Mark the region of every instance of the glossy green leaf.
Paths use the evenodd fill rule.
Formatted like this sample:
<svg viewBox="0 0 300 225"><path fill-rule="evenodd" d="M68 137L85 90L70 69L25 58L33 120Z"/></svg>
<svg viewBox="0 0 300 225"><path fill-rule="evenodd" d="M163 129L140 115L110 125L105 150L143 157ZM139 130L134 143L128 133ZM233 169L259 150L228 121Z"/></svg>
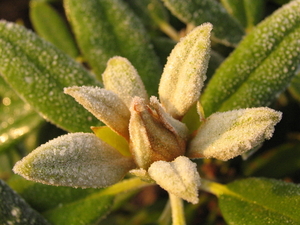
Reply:
<svg viewBox="0 0 300 225"><path fill-rule="evenodd" d="M21 225L25 224L28 225L50 225L42 216L33 209L14 191L7 185L4 181L0 180L0 224L7 225L11 224L16 225Z"/></svg>
<svg viewBox="0 0 300 225"><path fill-rule="evenodd" d="M26 180L19 176L15 175L15 176L8 180L8 185L12 188L34 208L38 211L42 212L58 207L62 204L67 204L78 200L84 198L92 193L99 192L101 189L86 188L86 189L67 187L60 187L42 184Z"/></svg>
<svg viewBox="0 0 300 225"><path fill-rule="evenodd" d="M0 133L0 152L5 150L13 144L20 140L22 138L40 125L44 120L34 111L22 102L18 103L20 104L15 104L14 107L9 107L8 112L9 110L12 114L2 114L1 112L0 118L5 120L1 122ZM11 124L8 122L12 122Z"/></svg>
<svg viewBox="0 0 300 225"><path fill-rule="evenodd" d="M127 2L133 10L135 14L139 16L139 17L145 25L150 31L159 29L173 39L179 41L180 37L179 38L179 34L169 23L169 15L166 8L164 7L163 3L159 0L142 0L144 1L136 0L130 0L132 1L127 1Z"/></svg>
<svg viewBox="0 0 300 225"><path fill-rule="evenodd" d="M245 12L247 20L247 30L249 31L251 29L262 20L264 12L266 1L267 0L244 0L244 4Z"/></svg>
<svg viewBox="0 0 300 225"><path fill-rule="evenodd" d="M18 141L42 123L43 119L27 104L22 101L8 86L4 81L2 77L0 77L0 97L2 101L0 104L0 152L5 150L13 144Z"/></svg>
<svg viewBox="0 0 300 225"><path fill-rule="evenodd" d="M160 22L165 21L165 22L169 20L169 17L166 8L165 8L160 0L142 0L144 1L136 0L129 0L128 3L135 13L141 18L143 23L149 26L159 25Z"/></svg>
<svg viewBox="0 0 300 225"><path fill-rule="evenodd" d="M85 58L88 62L99 79L101 79L101 75L105 69L107 60L116 55L126 57L138 71L148 91L152 94L157 93L157 86L161 72L161 67L158 58L155 54L150 43L148 36L143 26L138 18L125 3L120 0L89 0L91 1L79 0L75 1L71 0L64 0L65 8L77 39L78 43Z"/></svg>
<svg viewBox="0 0 300 225"><path fill-rule="evenodd" d="M251 158L244 163L244 174L247 176L260 176L274 178L280 178L292 175L298 171L300 167L300 143L296 144L285 144L281 146L271 149L267 151L263 154Z"/></svg>
<svg viewBox="0 0 300 225"><path fill-rule="evenodd" d="M39 35L59 48L74 58L78 56L79 52L73 37L66 23L56 10L49 4L45 2L35 0L31 0L30 5L30 18L35 30Z"/></svg>
<svg viewBox="0 0 300 225"><path fill-rule="evenodd" d="M299 11L300 7L300 0L295 0L281 8L268 18L261 23L248 35L245 38L233 53L223 62L210 81L201 99L202 104L207 116L217 111L225 111L240 108L253 107L269 105L276 97L279 93L283 91L290 82L295 73L300 60L300 15Z"/></svg>
<svg viewBox="0 0 300 225"><path fill-rule="evenodd" d="M261 20L263 13L265 2L265 0L221 0L221 2L228 12L230 14L238 20L248 31Z"/></svg>
<svg viewBox="0 0 300 225"><path fill-rule="evenodd" d="M235 225L233 224L244 225L271 224L279 225L284 224L288 224L295 225L300 224L300 216L299 212L300 202L300 186L292 183L287 183L282 181L262 178L250 178L233 182L219 189L217 194L221 211L226 221L230 225Z"/></svg>
<svg viewBox="0 0 300 225"><path fill-rule="evenodd" d="M102 190L102 191L95 193L89 195L84 198L66 204L62 204L55 208L47 211L42 214L53 224L56 225L66 224L71 225L94 224L105 216L113 209L114 205L114 200L121 201L116 199L116 198L136 189L149 185L149 183L142 181L138 178L131 178L133 179L128 179Z"/></svg>
<svg viewBox="0 0 300 225"><path fill-rule="evenodd" d="M216 1L208 0L184 0L186 1L178 0L163 0L168 9L177 17L185 23L196 25L200 25L205 22L209 22L213 24L213 40L220 42L226 45L234 46L238 44L244 34L243 28L242 27L237 20L230 16L222 6L221 4Z"/></svg>
<svg viewBox="0 0 300 225"><path fill-rule="evenodd" d="M108 195L104 196L100 196L94 195L96 196L90 196L86 198L58 208L45 212L44 215L53 225L67 224L70 225L95 224L99 220L108 214L113 204L114 196Z"/></svg>
<svg viewBox="0 0 300 225"><path fill-rule="evenodd" d="M33 33L18 25L3 21L0 24L0 72L12 88L49 121L66 130L74 132L77 131L90 131L89 126L100 124L101 123L69 96L66 95L62 92L64 87L79 85L91 85L98 86L100 85L84 68L51 44L41 39Z"/></svg>

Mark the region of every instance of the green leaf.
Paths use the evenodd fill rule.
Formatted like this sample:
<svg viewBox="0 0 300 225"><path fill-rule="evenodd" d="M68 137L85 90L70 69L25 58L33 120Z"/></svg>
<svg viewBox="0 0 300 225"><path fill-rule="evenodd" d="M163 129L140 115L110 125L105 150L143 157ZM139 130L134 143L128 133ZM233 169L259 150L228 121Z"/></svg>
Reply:
<svg viewBox="0 0 300 225"><path fill-rule="evenodd" d="M234 46L238 44L244 34L243 29L239 22L229 15L223 7L217 1L207 0L187 0L183 1L179 0L163 0L167 8L177 17L185 23L189 23L195 25L200 25L205 22L209 22L213 24L213 40L222 43L226 45Z"/></svg>
<svg viewBox="0 0 300 225"><path fill-rule="evenodd" d="M58 207L62 204L67 204L78 200L84 198L89 195L96 192L100 192L100 189L86 188L86 189L67 187L60 187L42 184L26 180L18 175L14 175L11 179L8 180L8 185L18 193L23 198L34 208L40 212L42 212Z"/></svg>
<svg viewBox="0 0 300 225"><path fill-rule="evenodd" d="M300 186L291 183L287 183L282 181L262 178L250 178L247 179L236 181L218 189L217 194L221 211L226 221L230 225L236 224L243 225L272 224L296 224L294 225L300 224L300 216L299 212L300 202Z"/></svg>
<svg viewBox="0 0 300 225"><path fill-rule="evenodd" d="M153 50L146 32L140 21L137 17L125 3L120 0L89 0L91 1L79 0L75 1L71 0L64 0L65 8L77 39L79 45L84 56L100 80L108 59L116 55L126 57L138 71L146 87L151 94L157 93L157 86L161 72L161 67L158 59Z"/></svg>
<svg viewBox="0 0 300 225"><path fill-rule="evenodd" d="M53 7L48 3L35 0L31 0L30 5L30 18L35 30L39 35L59 48L74 58L78 56L79 52L73 37L66 23L63 19Z"/></svg>
<svg viewBox="0 0 300 225"><path fill-rule="evenodd" d="M132 191L151 184L142 181L138 178L131 178L133 179L128 179L95 193L89 195L84 198L71 202L67 204L63 204L55 208L45 212L42 214L51 222L55 225L65 224L72 225L93 224L97 221L101 220L105 216L113 209L114 205L114 200L118 201L118 197L124 194L126 196L128 192Z"/></svg>
<svg viewBox="0 0 300 225"><path fill-rule="evenodd" d="M247 176L261 176L273 178L280 178L292 175L298 171L300 167L300 143L295 144L285 144L269 150L262 154L255 157L251 158L244 163L244 174ZM276 170L273 169L276 168Z"/></svg>
<svg viewBox="0 0 300 225"><path fill-rule="evenodd" d="M30 225L49 225L49 223L38 213L34 210L16 193L7 185L4 181L0 180L0 224L7 225L12 224L17 225L21 225L25 224Z"/></svg>
<svg viewBox="0 0 300 225"><path fill-rule="evenodd" d="M8 86L0 75L0 97L2 101L0 105L0 152L5 150L9 148L13 144L20 140L23 137L41 124L43 120L30 106L22 101Z"/></svg>
<svg viewBox="0 0 300 225"><path fill-rule="evenodd" d="M100 85L83 67L51 44L41 39L33 33L18 25L1 20L0 25L0 72L13 89L49 121L64 129L72 132L79 131L90 131L89 127L93 125L100 125L100 122L71 98L63 93L63 87L79 85L91 85L98 86Z"/></svg>
<svg viewBox="0 0 300 225"><path fill-rule="evenodd" d="M110 195L103 195L95 194L82 199L71 203L48 211L43 214L53 225L59 225L63 224L74 225L93 224L108 214L111 209L113 205L114 196Z"/></svg>
<svg viewBox="0 0 300 225"><path fill-rule="evenodd" d="M142 21L149 30L154 30L158 28L170 37L175 40L179 41L180 37L178 32L169 24L169 15L166 8L165 8L160 0L142 0L144 1L136 0L130 0L132 1L127 1L127 2L133 10L135 14L140 17Z"/></svg>
<svg viewBox="0 0 300 225"><path fill-rule="evenodd" d="M228 12L230 14L238 20L248 31L261 20L263 13L265 2L265 0L221 0L221 2Z"/></svg>
<svg viewBox="0 0 300 225"><path fill-rule="evenodd" d="M240 108L263 106L270 104L276 97L279 93L283 91L290 82L300 62L300 15L299 11L300 5L300 0L295 0L280 9L261 23L248 35L245 38L231 55L223 62L210 81L201 99L203 107L207 116L217 111L225 111Z"/></svg>
<svg viewBox="0 0 300 225"><path fill-rule="evenodd" d="M165 8L160 0L142 0L144 1L136 0L130 0L132 1L128 1L128 3L133 10L142 20L143 24L145 24L149 26L159 25L159 23L164 22L168 22L169 18L166 8Z"/></svg>

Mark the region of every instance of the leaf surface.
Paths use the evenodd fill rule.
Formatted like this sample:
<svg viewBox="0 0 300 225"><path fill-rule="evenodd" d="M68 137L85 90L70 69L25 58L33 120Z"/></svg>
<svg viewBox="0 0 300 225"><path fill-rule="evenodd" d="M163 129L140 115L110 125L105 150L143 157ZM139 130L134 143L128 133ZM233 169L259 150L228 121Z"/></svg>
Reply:
<svg viewBox="0 0 300 225"><path fill-rule="evenodd" d="M27 180L17 175L10 177L7 183L14 190L23 198L25 199L27 203L40 212L44 212L54 208L58 207L62 204L68 204L83 198L93 193L101 191L101 189L88 188L84 189L79 188L56 186L47 185Z"/></svg>
<svg viewBox="0 0 300 225"><path fill-rule="evenodd" d="M234 17L242 24L245 29L246 27L248 31L255 25L259 22L262 17L265 3L265 0L221 0L221 2L228 12L230 14Z"/></svg>
<svg viewBox="0 0 300 225"><path fill-rule="evenodd" d="M269 224L300 224L300 218L299 212L300 202L300 189L299 185L292 184L277 180L262 178L250 178L233 182L225 186L225 188L217 194L219 201L219 206L226 221L229 225L246 225Z"/></svg>
<svg viewBox="0 0 300 225"><path fill-rule="evenodd" d="M63 205L54 209L48 211L43 214L52 224L57 225L63 224L74 225L93 224L108 214L111 209L113 205L114 196L110 195L105 195L93 194L95 195L90 195L83 199L78 200L73 202L69 204Z"/></svg>
<svg viewBox="0 0 300 225"><path fill-rule="evenodd" d="M185 23L196 25L194 26L200 25L206 22L209 22L213 24L213 29L212 34L215 41L222 43L226 45L234 46L238 44L244 34L243 28L239 22L228 14L221 4L216 1L206 0L187 0L183 1L179 0L163 0L167 8L177 17Z"/></svg>
<svg viewBox="0 0 300 225"><path fill-rule="evenodd" d="M152 184L142 181L138 178L131 178L133 179L128 179L106 188L91 194L81 199L61 205L57 207L47 211L42 214L51 222L58 225L63 224L77 225L94 224L102 219L112 210L116 209L126 202L122 201L123 198L128 199L128 194L130 195L139 188L147 186Z"/></svg>
<svg viewBox="0 0 300 225"><path fill-rule="evenodd" d="M43 216L38 213L33 209L14 191L7 185L4 181L0 180L0 224L7 225L11 224L18 225L26 224L31 225L50 225Z"/></svg>
<svg viewBox="0 0 300 225"><path fill-rule="evenodd" d="M89 0L91 1L79 0L75 1L71 0L64 0L65 6L67 14L72 26L79 45L84 56L97 76L101 81L101 75L106 67L106 63L112 56L121 56L127 58L137 70L141 77L146 87L151 94L157 93L157 86L161 72L161 67L158 58L153 50L148 36L142 24L138 18L125 3L119 0Z"/></svg>
<svg viewBox="0 0 300 225"><path fill-rule="evenodd" d="M47 2L32 0L30 3L30 18L35 30L39 35L59 48L74 58L78 56L79 54L75 41L66 23L56 10L49 4Z"/></svg>
<svg viewBox="0 0 300 225"><path fill-rule="evenodd" d="M218 69L209 83L201 99L203 107L207 116L217 111L226 111L238 108L265 106L270 104L286 87L290 82L300 62L300 1L296 0L284 6L262 22L248 35L245 38L236 49L222 64Z"/></svg>
<svg viewBox="0 0 300 225"><path fill-rule="evenodd" d="M298 143L292 144L288 143L290 144L285 144L269 150L261 154L256 157L251 158L244 163L244 174L247 176L261 176L280 179L280 178L295 174L299 171L300 165L300 144ZM273 169L276 168L276 170Z"/></svg>
<svg viewBox="0 0 300 225"><path fill-rule="evenodd" d="M9 22L1 21L0 24L0 71L6 81L18 94L38 111L46 119L64 129L71 132L80 131L90 131L89 127L93 125L100 125L101 123L94 117L71 98L63 93L63 88L70 86L77 86L87 85L100 86L101 84L86 70L79 64L51 44L43 40L33 33L27 30L23 27Z"/></svg>
<svg viewBox="0 0 300 225"><path fill-rule="evenodd" d="M5 150L18 141L37 127L41 124L43 120L29 105L25 103L11 90L0 75L0 97L2 101L0 105L0 152Z"/></svg>

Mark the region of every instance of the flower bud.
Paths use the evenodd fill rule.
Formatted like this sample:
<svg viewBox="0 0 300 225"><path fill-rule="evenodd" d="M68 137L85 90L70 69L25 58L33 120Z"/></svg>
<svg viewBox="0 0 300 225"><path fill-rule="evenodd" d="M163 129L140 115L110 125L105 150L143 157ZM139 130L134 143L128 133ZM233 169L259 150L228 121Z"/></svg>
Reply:
<svg viewBox="0 0 300 225"><path fill-rule="evenodd" d="M135 97L132 102L131 109L131 116L129 125L130 139L130 149L133 156L135 160L137 165L141 168L147 169L154 161L162 160L165 161L171 161L180 155L184 155L185 151L186 144L184 139L180 137L174 128L168 123L166 118L162 118L163 114L158 114L155 110L150 108L150 106L146 105L145 100L139 97Z"/></svg>

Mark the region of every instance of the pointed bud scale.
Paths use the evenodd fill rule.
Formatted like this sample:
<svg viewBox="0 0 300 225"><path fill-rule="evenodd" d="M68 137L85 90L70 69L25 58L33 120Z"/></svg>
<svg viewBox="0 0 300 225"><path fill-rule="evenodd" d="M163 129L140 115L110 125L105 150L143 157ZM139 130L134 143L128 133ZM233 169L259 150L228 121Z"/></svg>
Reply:
<svg viewBox="0 0 300 225"><path fill-rule="evenodd" d="M78 87L74 86L74 87L65 88L64 91L67 94L71 95L78 102L95 116L95 117L103 122L113 130L117 133L122 136L128 140L129 139L128 124L129 124L130 112L126 105L124 103L114 92L97 87L86 87L88 86Z"/></svg>
<svg viewBox="0 0 300 225"><path fill-rule="evenodd" d="M133 97L138 96L145 99L148 99L148 96L146 90L142 81L136 70L130 62L125 58L119 56L115 56L108 61L107 66L102 76L105 89L110 90L117 94L124 102L129 109Z"/></svg>
<svg viewBox="0 0 300 225"><path fill-rule="evenodd" d="M165 110L161 105L158 100L155 96L151 96L150 100L150 104L156 111L159 117L168 128L168 129L172 130L173 133L177 133L181 140L178 141L184 140L187 141L188 137L189 131L186 125L180 121L175 119L165 111Z"/></svg>
<svg viewBox="0 0 300 225"><path fill-rule="evenodd" d="M159 97L162 104L166 109L167 112L177 119L181 119L195 102L199 99L201 90L204 82L210 54L210 33L212 29L212 25L210 23L206 23L197 27L178 43L172 51L165 66L160 82L159 89Z"/></svg>
<svg viewBox="0 0 300 225"><path fill-rule="evenodd" d="M184 156L179 156L172 162L158 161L153 163L148 170L150 177L157 182L157 184L167 191L181 198L194 204L198 203L198 189L200 185L200 177L197 171L197 165Z"/></svg>
<svg viewBox="0 0 300 225"><path fill-rule="evenodd" d="M281 119L281 113L269 108L263 107L258 108L249 108L219 113L215 113L208 117L200 127L196 135L191 142L188 148L187 156L191 158L214 158L225 161L242 154L258 146L266 139L270 139L274 131L274 127Z"/></svg>
<svg viewBox="0 0 300 225"><path fill-rule="evenodd" d="M152 162L160 160L171 161L180 155L184 155L185 151L185 141L180 138L176 132L174 132L174 129L169 129L170 124L166 124L164 121L167 119L161 119L157 113L157 112L152 110L148 105L146 105L144 100L138 97L135 97L132 102L131 111L131 115L129 127L130 137L130 149L135 160L138 166L141 168L147 169L151 164Z"/></svg>

